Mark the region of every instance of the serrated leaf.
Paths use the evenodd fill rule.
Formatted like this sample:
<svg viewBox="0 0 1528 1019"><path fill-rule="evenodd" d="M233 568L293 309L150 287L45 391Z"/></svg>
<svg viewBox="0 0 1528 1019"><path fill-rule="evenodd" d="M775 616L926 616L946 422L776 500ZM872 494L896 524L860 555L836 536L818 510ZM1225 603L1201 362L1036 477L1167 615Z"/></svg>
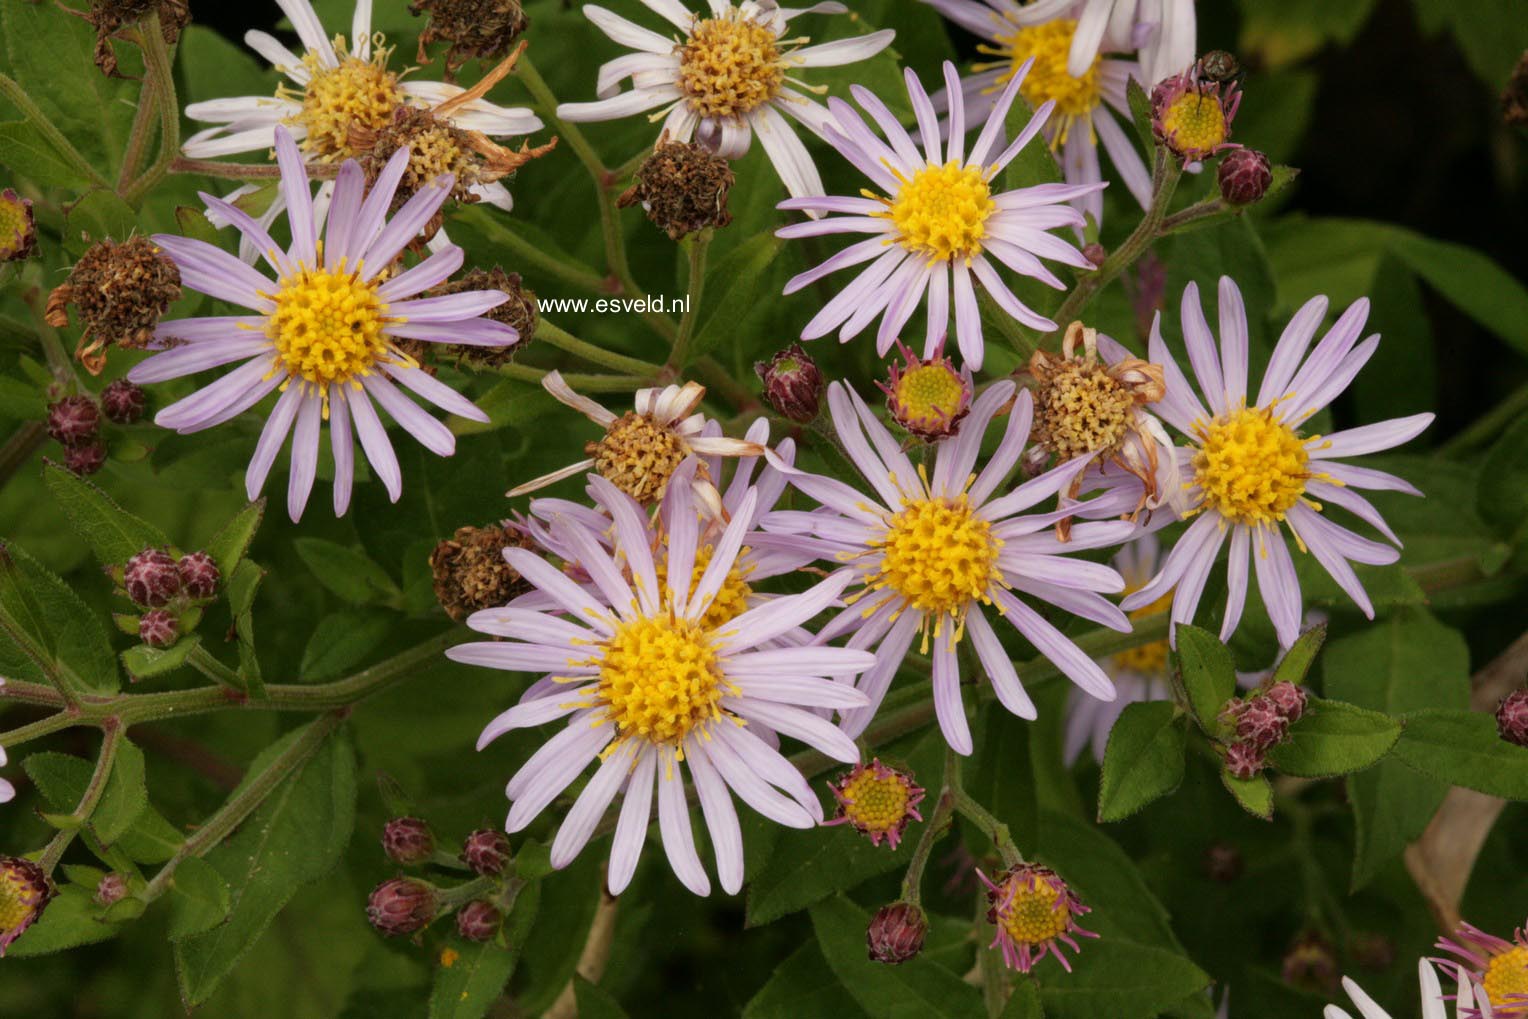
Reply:
<svg viewBox="0 0 1528 1019"><path fill-rule="evenodd" d="M1177 653L1180 674L1196 718L1204 730L1212 734L1216 731L1218 715L1225 704L1236 692L1236 678L1234 660L1229 650L1211 632L1189 625L1180 625L1177 629Z"/></svg>
<svg viewBox="0 0 1528 1019"><path fill-rule="evenodd" d="M237 565L227 583L226 594L235 625L235 630L239 646L240 674L250 695L257 700L265 699L265 690L256 650L253 622L253 606L257 590L265 574L263 570L251 560L245 558Z"/></svg>
<svg viewBox="0 0 1528 1019"><path fill-rule="evenodd" d="M1151 802L1174 791L1183 779L1185 764L1185 732L1177 717L1176 708L1170 701L1134 702L1126 706L1110 732L1102 770L1098 806L1098 820L1117 821L1136 813Z"/></svg>
<svg viewBox="0 0 1528 1019"><path fill-rule="evenodd" d="M1179 949L1167 912L1128 853L1102 830L1070 814L1042 810L1035 858L1056 870L1093 910L1085 926L1102 934L1105 939L1120 938Z"/></svg>
<svg viewBox="0 0 1528 1019"><path fill-rule="evenodd" d="M1288 682L1298 685L1304 683L1306 675L1325 641L1327 630L1326 623L1321 623L1303 633L1283 656L1275 668L1272 677L1273 682Z"/></svg>
<svg viewBox="0 0 1528 1019"><path fill-rule="evenodd" d="M1040 990L1046 1019L1154 1019L1165 1009L1208 986L1211 978L1185 956L1160 946L1139 944L1121 939L1108 938L1086 942L1073 961L1073 970L1064 980L1048 981Z"/></svg>
<svg viewBox="0 0 1528 1019"><path fill-rule="evenodd" d="M58 577L17 545L0 545L0 655L14 678L54 683L60 680L101 693L115 693L121 685L116 660L96 614Z"/></svg>
<svg viewBox="0 0 1528 1019"><path fill-rule="evenodd" d="M106 566L121 565L144 548L169 546L170 540L154 526L121 508L100 488L57 464L49 463L44 466L44 481L77 533L89 545L99 561Z"/></svg>
<svg viewBox="0 0 1528 1019"><path fill-rule="evenodd" d="M533 883L521 889L503 927L503 944L493 941L478 944L456 941L452 946L459 954L449 966L437 969L429 1007L429 1019L480 1019L500 996L519 959L520 953L538 915L541 884Z"/></svg>
<svg viewBox="0 0 1528 1019"><path fill-rule="evenodd" d="M1153 121L1152 107L1150 98L1139 81L1133 77L1127 82L1126 91L1127 104L1136 134L1147 154L1153 153L1156 143L1152 125Z"/></svg>
<svg viewBox="0 0 1528 1019"><path fill-rule="evenodd" d="M169 938L172 942L209 930L227 917L231 907L230 889L223 877L211 864L200 858L188 857L178 866L170 883L171 903Z"/></svg>
<svg viewBox="0 0 1528 1019"><path fill-rule="evenodd" d="M777 967L769 978L743 1009L743 1019L806 1019L810 1017L831 1017L835 1019L862 1019L866 1014L830 968L815 941L808 939Z"/></svg>
<svg viewBox="0 0 1528 1019"><path fill-rule="evenodd" d="M1494 716L1481 712L1437 709L1429 709L1405 714L1403 731L1395 755L1416 770L1453 784L1512 800L1528 800L1528 749L1507 742L1500 737Z"/></svg>
<svg viewBox="0 0 1528 1019"><path fill-rule="evenodd" d="M162 648L141 644L124 651L121 656L122 664L135 680L147 678L167 673L183 666L191 653L201 642L200 635L192 634L180 638L175 644Z"/></svg>
<svg viewBox="0 0 1528 1019"><path fill-rule="evenodd" d="M1023 979L1016 984L1001 1014L1001 1019L1045 1019L1044 1009L1037 984L1030 979Z"/></svg>
<svg viewBox="0 0 1528 1019"><path fill-rule="evenodd" d="M1515 542L1528 538L1528 456L1528 418L1523 418L1508 428L1493 445L1481 467L1476 493L1476 507L1481 516L1496 529L1502 537Z"/></svg>
<svg viewBox="0 0 1528 1019"><path fill-rule="evenodd" d="M814 931L826 962L859 1005L871 1015L891 1019L928 1019L934 1017L977 1019L986 1015L978 991L952 972L920 956L895 967L869 960L864 939L871 915L847 898L836 896L815 904L810 911Z"/></svg>
<svg viewBox="0 0 1528 1019"><path fill-rule="evenodd" d="M749 238L707 271L707 282L702 299L711 310L693 338L690 349L690 359L696 359L716 349L724 340L735 337L745 310L757 306L761 292L772 282L767 271L786 243L770 229Z"/></svg>
<svg viewBox="0 0 1528 1019"><path fill-rule="evenodd" d="M362 551L318 538L305 537L296 539L294 546L299 556L320 583L343 600L356 604L367 604L398 596L399 591L384 569Z"/></svg>
<svg viewBox="0 0 1528 1019"><path fill-rule="evenodd" d="M115 843L140 817L147 805L145 763L142 751L126 738L120 737L105 788L91 818L91 825L102 842L108 845Z"/></svg>
<svg viewBox="0 0 1528 1019"><path fill-rule="evenodd" d="M1260 774L1248 779L1238 779L1222 768L1220 775L1222 783L1241 807L1254 816L1264 820L1271 820L1273 813L1273 791L1271 783L1265 775Z"/></svg>
<svg viewBox="0 0 1528 1019"><path fill-rule="evenodd" d="M261 523L266 501L262 498L246 506L227 522L207 544L205 550L213 559L222 578L230 578L245 555L251 542Z"/></svg>
<svg viewBox="0 0 1528 1019"><path fill-rule="evenodd" d="M1382 758L1394 747L1401 732L1400 724L1385 714L1361 708L1342 702L1309 697L1304 715L1290 727L1285 740L1267 752L1268 763L1282 773L1307 778L1323 778L1346 774L1367 768Z"/></svg>
<svg viewBox="0 0 1528 1019"><path fill-rule="evenodd" d="M336 613L319 620L302 654L301 677L310 682L338 675L364 660L389 635L396 623L389 615L373 611L358 610Z"/></svg>

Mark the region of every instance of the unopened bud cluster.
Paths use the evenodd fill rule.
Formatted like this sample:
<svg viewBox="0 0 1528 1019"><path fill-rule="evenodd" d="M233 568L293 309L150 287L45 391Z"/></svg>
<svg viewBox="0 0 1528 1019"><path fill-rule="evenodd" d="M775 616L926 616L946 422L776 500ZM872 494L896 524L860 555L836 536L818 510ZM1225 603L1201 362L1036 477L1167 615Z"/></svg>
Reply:
<svg viewBox="0 0 1528 1019"><path fill-rule="evenodd" d="M506 899L507 881L496 881L487 894L480 894L482 877L503 879L513 854L507 835L492 829L475 830L465 837L459 854L442 846L428 822L416 816L390 818L383 827L381 845L388 859L401 867L419 869L435 866L453 869L459 880L460 868L452 856L476 875L476 883L452 885L421 877L400 875L384 881L371 892L366 909L370 924L386 937L417 934L439 918L454 913L458 935L469 942L487 942L498 936L512 893Z"/></svg>
<svg viewBox="0 0 1528 1019"><path fill-rule="evenodd" d="M166 548L150 547L135 554L120 568L107 571L117 580L123 594L143 611L139 616L124 615L117 617L122 628L152 647L168 647L194 625L200 614L200 606L217 595L222 579L219 567L208 553L201 551L178 555Z"/></svg>
<svg viewBox="0 0 1528 1019"><path fill-rule="evenodd" d="M1220 719L1226 739L1226 769L1233 777L1244 780L1252 778L1266 768L1266 752L1286 739L1290 725L1299 720L1306 708L1307 696L1303 689L1290 682L1277 682L1262 691L1229 701L1221 712Z"/></svg>
<svg viewBox="0 0 1528 1019"><path fill-rule="evenodd" d="M1502 740L1519 746L1528 747L1528 689L1520 689L1513 692L1503 699L1498 707L1496 717L1499 734Z"/></svg>
<svg viewBox="0 0 1528 1019"><path fill-rule="evenodd" d="M141 388L125 380L117 380L108 385L99 395L99 406L92 396L80 394L61 397L48 405L46 423L49 436L62 445L65 451L65 466L76 475L92 474L103 466L107 455L107 448L101 434L102 417L119 425L133 424L142 417L146 408L146 396Z"/></svg>

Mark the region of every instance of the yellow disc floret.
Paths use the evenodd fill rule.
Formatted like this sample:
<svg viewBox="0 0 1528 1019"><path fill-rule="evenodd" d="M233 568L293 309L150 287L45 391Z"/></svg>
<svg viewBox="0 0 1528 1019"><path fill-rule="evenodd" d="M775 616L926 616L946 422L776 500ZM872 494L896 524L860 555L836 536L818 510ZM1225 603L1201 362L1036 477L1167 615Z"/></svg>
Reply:
<svg viewBox="0 0 1528 1019"><path fill-rule="evenodd" d="M34 906L28 899L26 894L30 890L5 879L0 879L0 935L18 927L31 916Z"/></svg>
<svg viewBox="0 0 1528 1019"><path fill-rule="evenodd" d="M267 317L266 332L273 342L281 370L291 378L300 378L317 385L345 382L367 374L390 350L384 331L387 305L379 298L372 282L364 282L353 272L305 269L283 281L280 289L272 296L276 307Z"/></svg>
<svg viewBox="0 0 1528 1019"><path fill-rule="evenodd" d="M1205 505L1233 522L1248 525L1278 524L1303 495L1309 476L1306 469L1309 456L1300 437L1265 409L1243 409L1220 417L1201 431L1202 443L1193 460L1195 480L1202 492Z"/></svg>
<svg viewBox="0 0 1528 1019"><path fill-rule="evenodd" d="M998 919L1007 935L1017 945L1037 946L1045 944L1067 932L1073 923L1071 913L1062 897L1062 890L1046 880L1026 880L1016 879L1004 908L999 912Z"/></svg>
<svg viewBox="0 0 1528 1019"><path fill-rule="evenodd" d="M614 723L621 738L641 737L653 743L677 746L694 728L722 715L719 703L723 696L736 690L725 680L719 665L718 656L706 630L696 623L661 615L622 623L607 643L601 662L597 699L607 708L606 718Z"/></svg>
<svg viewBox="0 0 1528 1019"><path fill-rule="evenodd" d="M290 121L307 131L302 144L309 156L321 162L332 162L361 155L352 148L351 135L353 127L365 134L383 129L403 99L397 75L386 68L391 49L376 46L370 60L348 55L343 38L336 38L334 46L340 62L334 67L325 67L316 52L311 51L304 55L302 62L310 77L301 95L283 86L277 96L300 99L302 108Z"/></svg>
<svg viewBox="0 0 1528 1019"><path fill-rule="evenodd" d="M1136 396L1111 375L1105 365L1071 358L1060 363L1044 380L1035 393L1035 441L1064 461L1087 453L1112 450L1132 428Z"/></svg>
<svg viewBox="0 0 1528 1019"><path fill-rule="evenodd" d="M723 16L699 21L678 51L680 60L678 84L693 111L703 117L741 117L779 95L785 81L784 63L775 33L732 9Z"/></svg>
<svg viewBox="0 0 1528 1019"><path fill-rule="evenodd" d="M1499 1010L1511 1003L1518 1003L1523 999L1516 996L1528 996L1528 947L1517 945L1494 956L1485 970L1482 983L1491 1004Z"/></svg>
<svg viewBox="0 0 1528 1019"><path fill-rule="evenodd" d="M908 606L928 614L949 615L961 620L971 602L985 599L991 586L1001 579L995 566L1001 544L993 535L990 523L975 513L967 496L963 495L955 499L933 498L906 501L902 512L891 518L884 538L882 562L871 586L888 588L900 595Z"/></svg>
<svg viewBox="0 0 1528 1019"><path fill-rule="evenodd" d="M1167 639L1158 641L1119 652L1112 656L1111 662L1115 668L1149 676L1165 675L1169 652ZM1147 605L1128 613L1129 618L1133 621L1167 611L1170 607L1174 592L1170 590Z"/></svg>
<svg viewBox="0 0 1528 1019"><path fill-rule="evenodd" d="M1000 91L1032 56L1034 62L1019 87L1020 93L1033 109L1048 101L1056 102L1052 123L1058 127L1052 145L1062 145L1072 122L1089 117L1102 100L1100 85L1101 56L1096 56L1082 77L1071 76L1067 67L1077 21L1069 19L1058 19L1038 25L1014 28L1011 33L1000 35L997 44L978 46L980 52L1002 57L999 62L977 64L974 69L980 71L1007 66L992 87Z"/></svg>
<svg viewBox="0 0 1528 1019"><path fill-rule="evenodd" d="M857 828L868 833L887 834L904 826L907 819L911 789L901 775L888 769L865 768L848 780L839 791L843 802L842 812L845 818Z"/></svg>
<svg viewBox="0 0 1528 1019"><path fill-rule="evenodd" d="M752 589L746 580L747 567L740 569L735 563L699 622L703 629L714 630L742 614L748 607L748 600L752 593ZM714 552L712 544L697 549L688 594L692 596ZM660 590L668 590L667 556L658 556L655 564ZM739 551L738 561L742 560L750 550L745 547Z"/></svg>
<svg viewBox="0 0 1528 1019"><path fill-rule="evenodd" d="M889 207L876 216L891 219L898 231L897 241L906 249L934 261L973 258L982 251L982 240L986 235L986 222L996 209L989 186L980 168L963 166L952 160L942 166L928 165L903 184L894 200L881 199Z"/></svg>
<svg viewBox="0 0 1528 1019"><path fill-rule="evenodd" d="M922 364L902 374L895 385L894 396L901 412L911 419L928 422L950 422L965 406L970 394L964 380L943 359Z"/></svg>
<svg viewBox="0 0 1528 1019"><path fill-rule="evenodd" d="M586 444L586 453L594 458L597 472L640 503L649 504L662 498L670 477L683 461L688 452L686 444L673 430L660 424L653 417L628 411L609 425L604 439Z"/></svg>
<svg viewBox="0 0 1528 1019"><path fill-rule="evenodd" d="M1215 152L1229 137L1229 124L1221 100L1216 96L1187 90L1169 105L1161 114L1161 134L1175 152L1191 158L1199 158Z"/></svg>

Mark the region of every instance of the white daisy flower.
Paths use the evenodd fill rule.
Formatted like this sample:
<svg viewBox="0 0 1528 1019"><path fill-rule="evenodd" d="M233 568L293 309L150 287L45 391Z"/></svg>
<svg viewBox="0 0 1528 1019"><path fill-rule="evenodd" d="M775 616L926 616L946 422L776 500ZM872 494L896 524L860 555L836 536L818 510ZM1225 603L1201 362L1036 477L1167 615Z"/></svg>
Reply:
<svg viewBox="0 0 1528 1019"><path fill-rule="evenodd" d="M841 3L824 2L802 9L782 8L773 0L708 0L709 18L691 11L679 0L641 0L682 34L666 35L644 28L599 5L585 4L584 15L613 40L636 51L604 64L598 71L596 102L560 104L557 117L574 122L615 120L640 113L663 122L662 134L674 141L697 141L729 160L745 155L755 132L791 196L822 195L822 182L813 161L783 113L820 135L829 116L824 108L804 93L822 91L792 76L797 70L847 65L873 56L890 44L895 34L891 29L814 45L804 36L785 37L790 21L803 14L843 14L849 9ZM619 85L630 77L633 87L622 93Z"/></svg>

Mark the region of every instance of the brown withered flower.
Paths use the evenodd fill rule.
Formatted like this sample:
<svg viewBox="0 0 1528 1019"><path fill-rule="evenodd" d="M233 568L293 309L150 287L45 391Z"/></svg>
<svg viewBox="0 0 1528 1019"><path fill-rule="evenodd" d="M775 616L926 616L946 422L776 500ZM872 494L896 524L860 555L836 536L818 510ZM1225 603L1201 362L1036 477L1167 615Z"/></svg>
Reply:
<svg viewBox="0 0 1528 1019"><path fill-rule="evenodd" d="M166 45L175 45L181 32L190 21L189 0L91 0L90 10L84 12L63 6L64 10L81 18L90 24L96 32L94 63L107 77L124 77L118 73L118 61L111 40L125 38L124 31L151 13L158 12L161 37Z"/></svg>
<svg viewBox="0 0 1528 1019"><path fill-rule="evenodd" d="M497 524L484 527L461 527L452 538L440 542L429 556L436 596L452 620L461 621L475 611L504 605L530 587L516 570L504 560L504 548L529 546L529 539L513 527Z"/></svg>
<svg viewBox="0 0 1528 1019"><path fill-rule="evenodd" d="M181 294L180 273L174 262L146 237L138 236L119 243L106 239L91 247L77 263L64 283L52 291L46 305L46 322L59 329L69 326L68 305L73 304L84 327L74 355L93 374L99 374L106 364L105 348L112 345L132 349L145 348L152 340L161 317Z"/></svg>
<svg viewBox="0 0 1528 1019"><path fill-rule="evenodd" d="M426 13L429 22L419 38L417 61L422 64L431 61L426 48L438 40L448 41L450 45L445 55L444 80L451 82L462 65L470 59L496 59L502 57L529 26L530 21L518 0L412 0L409 11L416 16Z"/></svg>
<svg viewBox="0 0 1528 1019"><path fill-rule="evenodd" d="M447 346L444 351L475 367L496 368L508 363L533 338L538 322L538 305L535 293L523 285L519 273L508 273L496 265L492 270L473 268L459 279L442 284L429 290L429 296L441 296L467 291L498 290L508 295L509 300L485 313L483 317L513 327L521 338L513 345L502 347L488 347L464 344Z"/></svg>
<svg viewBox="0 0 1528 1019"><path fill-rule="evenodd" d="M637 170L632 186L618 198L617 204L622 208L640 203L650 220L676 241L688 234L705 228L727 226L732 218L727 206L729 193L736 180L728 160L698 145L668 141L666 132L654 151Z"/></svg>
<svg viewBox="0 0 1528 1019"><path fill-rule="evenodd" d="M1143 408L1166 395L1163 368L1132 356L1105 337L1108 348L1101 359L1097 331L1075 321L1068 326L1059 355L1036 349L1026 370L1034 380L1034 419L1030 467L1040 467L1053 456L1058 463L1089 455L1101 466L1110 463L1142 481L1142 496L1134 512L1161 504L1157 475L1161 455L1171 456L1171 442L1159 423ZM1080 473L1062 498L1076 499L1084 479ZM1065 541L1070 531L1070 518L1057 525L1058 537Z"/></svg>

